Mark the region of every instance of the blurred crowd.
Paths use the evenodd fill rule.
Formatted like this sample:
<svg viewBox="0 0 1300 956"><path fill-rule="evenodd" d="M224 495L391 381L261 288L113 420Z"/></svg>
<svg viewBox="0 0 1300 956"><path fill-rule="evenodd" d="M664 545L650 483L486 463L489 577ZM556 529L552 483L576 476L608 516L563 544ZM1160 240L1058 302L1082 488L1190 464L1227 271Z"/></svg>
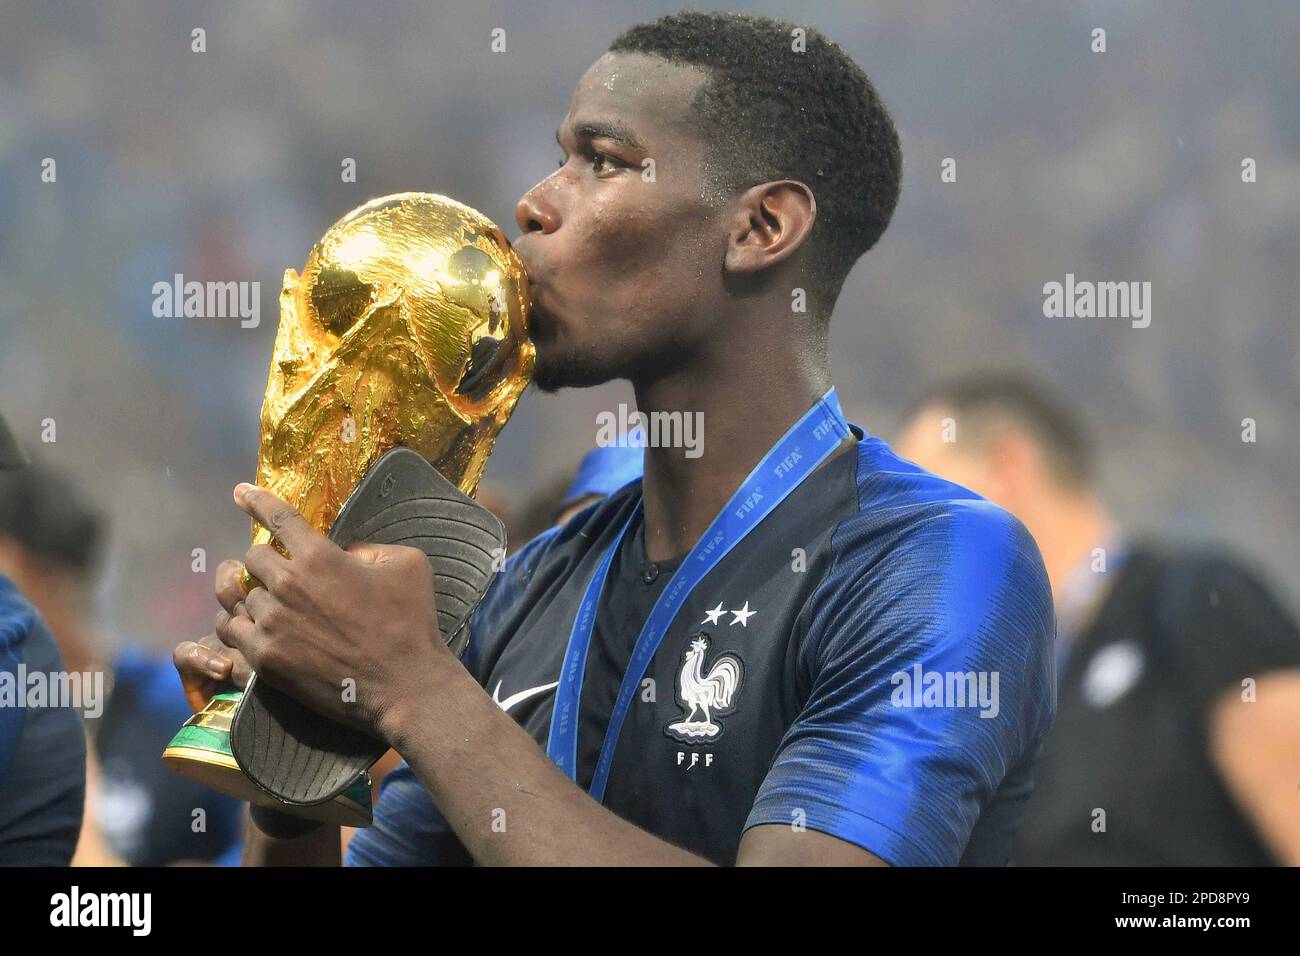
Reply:
<svg viewBox="0 0 1300 956"><path fill-rule="evenodd" d="M251 478L282 270L300 267L312 242L346 211L374 196L406 190L440 191L477 207L514 235L514 199L555 165L553 134L577 77L621 29L679 4L386 4L383 15L345 2L68 4L11 0L0 18L0 408L38 465L61 477L90 525L75 560L77 646L118 667L120 687L136 687L138 706L175 719L175 686L154 667L176 642L211 629L211 570L247 547L248 526L229 498L234 483ZM774 2L722 5L782 17L805 15L862 63L893 112L904 142L904 193L892 227L848 279L833 326L838 388L852 419L888 438L923 385L977 367L1032 369L1082 412L1107 446L1096 481L1125 526L1175 537L1222 541L1262 569L1291 612L1300 594L1296 264L1300 259L1300 76L1294 62L1300 11L1292 4L1078 3L841 2L798 8ZM518 543L544 527L596 432L595 412L629 396L614 385L547 397L530 391L502 435L482 491ZM1070 274L1098 281L1151 281L1154 320L1143 330L1122 321L1044 318L1042 286ZM261 282L261 325L244 329L236 319L155 318L152 285L181 273L188 279ZM237 837L236 809L225 807L221 834L201 855L214 859ZM130 789L107 768L106 806L131 807ZM146 850L106 833L112 854L144 860ZM1107 29L1106 53L1089 49L1093 28ZM1256 182L1242 182L1243 158L1255 160ZM492 29L505 30L505 51L491 52ZM944 159L955 158L956 181L940 180ZM356 182L341 177L344 159L356 160ZM54 182L42 181L44 160L54 159Z"/></svg>

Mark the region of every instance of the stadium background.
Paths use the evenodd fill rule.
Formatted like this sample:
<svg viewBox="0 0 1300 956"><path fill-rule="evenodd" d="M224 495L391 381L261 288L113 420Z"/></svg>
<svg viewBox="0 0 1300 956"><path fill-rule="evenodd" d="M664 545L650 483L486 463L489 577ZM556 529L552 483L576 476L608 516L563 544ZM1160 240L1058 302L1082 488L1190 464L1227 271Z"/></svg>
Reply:
<svg viewBox="0 0 1300 956"><path fill-rule="evenodd" d="M254 472L258 411L277 322L280 277L341 214L373 196L405 190L440 191L480 208L513 236L514 199L555 165L553 134L577 78L624 26L679 7L677 3L403 3L285 2L81 4L7 0L0 40L0 406L35 458L72 474L112 523L98 619L106 643L145 642L162 649L211 629L211 575L191 572L192 548L205 548L209 568L247 548L247 526L230 501L230 488ZM1300 605L1300 391L1297 387L1300 213L1300 75L1296 60L1300 8L1293 4L892 2L737 3L719 7L808 20L862 62L896 117L905 153L904 194L890 231L853 273L837 306L833 343L838 387L853 418L888 439L909 397L935 378L986 367L1033 369L1081 409L1106 447L1103 485L1120 514L1139 526L1228 542ZM489 466L488 484L509 513L544 481L571 469L596 436L596 413L632 399L625 385L524 397ZM1152 282L1154 319L1146 330L1119 319L1045 319L1042 286L1069 273L1081 279ZM242 330L237 319L155 319L151 286L178 273L195 280L261 282L261 326ZM57 159L57 184L40 182L42 158ZM957 183L939 182L943 158L957 158ZM1107 29L1107 53L1090 52L1092 28ZM357 160L357 183L340 182L343 158ZM1241 420L1258 422L1258 443L1241 442ZM507 52L489 52L494 27L506 29ZM1243 184L1240 163L1256 159L1258 183ZM192 28L206 29L206 53L191 52ZM44 418L56 420L57 442L39 441Z"/></svg>

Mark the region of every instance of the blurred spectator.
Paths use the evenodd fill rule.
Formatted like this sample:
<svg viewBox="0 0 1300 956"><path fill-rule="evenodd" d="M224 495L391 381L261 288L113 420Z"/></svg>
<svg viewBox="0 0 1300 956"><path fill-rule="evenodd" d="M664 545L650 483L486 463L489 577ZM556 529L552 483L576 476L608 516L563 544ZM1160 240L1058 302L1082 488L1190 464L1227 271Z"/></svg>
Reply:
<svg viewBox="0 0 1300 956"><path fill-rule="evenodd" d="M551 480L532 495L519 510L519 515L509 526L510 538L521 546L551 527L561 525L587 507L633 480L641 477L644 451L641 447L630 446L630 442L623 445L594 448L584 455L573 478L564 474Z"/></svg>
<svg viewBox="0 0 1300 956"><path fill-rule="evenodd" d="M101 655L91 629L94 578L99 564L103 528L100 519L64 475L33 463L25 468L0 475L0 568L39 609L55 639L68 670L79 672L93 670Z"/></svg>
<svg viewBox="0 0 1300 956"><path fill-rule="evenodd" d="M1060 400L1027 379L983 374L932 389L907 423L897 450L923 467L967 487L1019 516L1038 542L1050 577L1057 609L1058 710L1012 861L1032 865L1300 865L1300 817L1296 812L1296 780L1300 773L1300 634L1261 581L1230 557L1128 536L1093 489L1093 452L1079 422Z"/></svg>
<svg viewBox="0 0 1300 956"><path fill-rule="evenodd" d="M26 674L53 675L65 670L59 650L40 615L0 567L0 865L67 865L73 857L82 821L86 776L86 751L82 723L76 709L51 700L29 707L25 698ZM0 417L0 472L23 468L27 461ZM0 491L0 505L8 502L7 495Z"/></svg>
<svg viewBox="0 0 1300 956"><path fill-rule="evenodd" d="M191 714L172 660L128 645L114 661L114 687L95 739L95 750L102 768L100 791L87 811L114 852L131 865L153 866L184 862L217 862L229 852L237 855L242 843L242 806L240 802L167 769L160 759L165 746Z"/></svg>
<svg viewBox="0 0 1300 956"><path fill-rule="evenodd" d="M596 448L587 453L580 462L578 472L567 489L553 524L562 524L578 512L642 476L644 461L644 451L640 444L645 438L638 432L633 432L617 445Z"/></svg>
<svg viewBox="0 0 1300 956"><path fill-rule="evenodd" d="M81 838L73 862L77 865L159 865L183 861L213 861L239 839L239 803L168 771L159 758L170 738L190 714L172 661L127 643L111 664L111 692L101 712L87 713L86 727L93 742L85 772L86 807ZM103 533L102 520L65 477L44 467L32 466L0 477L0 573L7 574L41 611L68 671L86 674L104 673L107 655L93 634L92 593Z"/></svg>

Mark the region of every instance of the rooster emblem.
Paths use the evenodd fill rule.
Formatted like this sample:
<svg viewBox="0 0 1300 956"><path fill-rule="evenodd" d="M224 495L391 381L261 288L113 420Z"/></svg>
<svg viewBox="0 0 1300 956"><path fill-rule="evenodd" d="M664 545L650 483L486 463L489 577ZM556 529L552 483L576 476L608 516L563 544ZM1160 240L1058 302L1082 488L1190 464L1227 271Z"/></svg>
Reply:
<svg viewBox="0 0 1300 956"><path fill-rule="evenodd" d="M679 720L668 725L665 729L666 735L685 742L715 739L723 729L713 718L732 712L734 699L742 679L743 665L739 657L733 654L724 654L717 657L706 671L705 660L709 644L706 636L700 633L690 644L685 653L679 677L678 699L685 712Z"/></svg>

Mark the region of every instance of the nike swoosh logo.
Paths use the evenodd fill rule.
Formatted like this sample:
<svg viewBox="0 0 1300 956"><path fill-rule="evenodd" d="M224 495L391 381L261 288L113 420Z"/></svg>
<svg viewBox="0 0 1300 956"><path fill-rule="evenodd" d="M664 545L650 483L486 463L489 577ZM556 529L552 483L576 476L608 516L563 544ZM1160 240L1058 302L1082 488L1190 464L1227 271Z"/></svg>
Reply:
<svg viewBox="0 0 1300 956"><path fill-rule="evenodd" d="M508 712L514 706L530 698L551 690L558 686L558 681L524 690L514 694L502 700L499 695L502 682L498 681L491 698L504 712Z"/></svg>

